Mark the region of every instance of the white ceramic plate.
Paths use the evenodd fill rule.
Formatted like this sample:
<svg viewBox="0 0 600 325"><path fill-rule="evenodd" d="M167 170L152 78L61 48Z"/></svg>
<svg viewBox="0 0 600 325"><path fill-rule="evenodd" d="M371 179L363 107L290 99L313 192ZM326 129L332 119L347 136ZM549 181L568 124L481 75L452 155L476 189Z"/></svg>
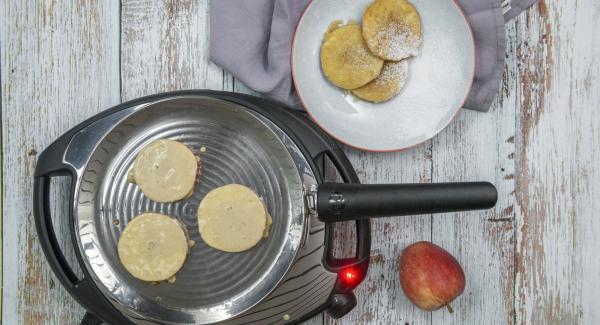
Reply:
<svg viewBox="0 0 600 325"><path fill-rule="evenodd" d="M315 122L333 137L344 143L360 149L374 151L397 151L416 145L432 137L446 127L462 106L471 87L475 65L475 48L471 29L462 12L453 0L412 0L422 19L423 43L420 56L409 59L409 78L403 90L395 97L387 102L374 104L360 100L331 84L321 72L319 53L323 35L333 20L349 20L360 21L365 8L373 0L313 0L300 19L294 38L292 53L292 70L295 86L304 106Z"/></svg>

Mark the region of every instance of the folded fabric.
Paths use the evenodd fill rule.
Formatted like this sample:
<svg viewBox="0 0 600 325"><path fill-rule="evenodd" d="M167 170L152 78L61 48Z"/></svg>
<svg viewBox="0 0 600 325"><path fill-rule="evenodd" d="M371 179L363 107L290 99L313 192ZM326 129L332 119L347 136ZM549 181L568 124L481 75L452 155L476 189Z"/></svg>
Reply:
<svg viewBox="0 0 600 325"><path fill-rule="evenodd" d="M523 11L537 2L539 0L504 0L503 6L504 10L504 18L505 22L510 21Z"/></svg>
<svg viewBox="0 0 600 325"><path fill-rule="evenodd" d="M295 28L304 9L311 0L211 0L210 5L210 37L209 56L212 61L226 70L248 87L295 108L301 109L293 87L290 63L291 47ZM474 82L464 107L471 110L487 111L498 91L504 67L505 43L504 27L505 19L510 19L538 0L491 0L457 0L469 22L473 31L477 52L476 57L477 61Z"/></svg>

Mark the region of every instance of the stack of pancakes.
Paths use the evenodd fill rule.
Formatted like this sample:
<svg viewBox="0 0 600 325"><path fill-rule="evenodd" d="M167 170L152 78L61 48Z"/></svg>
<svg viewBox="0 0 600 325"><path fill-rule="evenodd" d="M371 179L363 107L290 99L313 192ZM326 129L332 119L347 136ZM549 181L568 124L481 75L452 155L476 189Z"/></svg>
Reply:
<svg viewBox="0 0 600 325"><path fill-rule="evenodd" d="M334 22L325 34L320 54L322 70L327 78L338 87L349 90L356 96L362 99L373 102L382 102L390 99L400 92L408 77L408 58L418 55L421 44L421 24L420 17L415 7L406 0L375 0L364 12L362 24L350 23L344 25Z"/></svg>

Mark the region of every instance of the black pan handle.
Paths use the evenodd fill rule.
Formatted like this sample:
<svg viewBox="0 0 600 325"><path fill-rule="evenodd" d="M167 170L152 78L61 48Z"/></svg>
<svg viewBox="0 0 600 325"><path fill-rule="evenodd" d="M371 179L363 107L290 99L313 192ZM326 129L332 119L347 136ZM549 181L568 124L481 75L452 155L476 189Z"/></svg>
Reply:
<svg viewBox="0 0 600 325"><path fill-rule="evenodd" d="M84 269L84 277L79 279L66 260L57 240L52 224L49 200L50 181L53 176L71 176L71 199L74 188L75 171L69 166L63 164L62 159L66 143L63 139L59 139L39 155L34 182L33 205L35 225L42 249L51 268L58 279L68 292L89 312L112 324L132 324L129 320L120 313L100 292ZM68 219L74 224L72 208L70 203ZM79 262L83 263L80 254L76 252ZM73 231L70 236L73 238Z"/></svg>
<svg viewBox="0 0 600 325"><path fill-rule="evenodd" d="M362 184L334 183L324 183L319 186L317 196L317 210L319 218L326 222L352 220L373 217L382 217L438 213L487 209L493 207L497 200L497 190L490 182L473 182L469 183L408 184L376 184L372 185Z"/></svg>

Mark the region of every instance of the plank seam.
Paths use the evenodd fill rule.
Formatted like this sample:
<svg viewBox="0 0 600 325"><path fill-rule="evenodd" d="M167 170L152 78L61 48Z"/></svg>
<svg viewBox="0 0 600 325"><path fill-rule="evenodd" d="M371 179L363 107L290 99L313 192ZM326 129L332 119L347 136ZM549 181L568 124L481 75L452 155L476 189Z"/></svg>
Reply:
<svg viewBox="0 0 600 325"><path fill-rule="evenodd" d="M429 171L430 169L429 182L433 183L434 172L433 153L433 140L430 140L428 146L427 150L429 151ZM434 219L434 215L430 213L430 241L433 242L433 235ZM433 325L433 312L429 312L429 325Z"/></svg>
<svg viewBox="0 0 600 325"><path fill-rule="evenodd" d="M3 257L4 259L3 250L2 230L3 218L3 191L2 193L3 185L3 161L4 153L3 138L2 134L3 134L2 124L3 118L2 91L3 87L2 78L2 65L1 54L3 50L2 44L2 40L0 38L0 322L2 322L3 308L2 298L3 296L3 278L4 274L3 269Z"/></svg>
<svg viewBox="0 0 600 325"><path fill-rule="evenodd" d="M123 16L122 11L123 5L122 0L119 0L119 13L118 11L119 19L119 24L118 43L119 63L118 61L119 77L119 101L123 103L123 71L122 67L123 55L122 47L123 21Z"/></svg>
<svg viewBox="0 0 600 325"><path fill-rule="evenodd" d="M515 192L513 215L513 293L513 324L516 325L518 317L517 316L518 312L517 303L517 283L518 261L517 257L518 251L518 234L519 220L517 220L517 215L516 211L520 208L516 193L518 191L517 184L518 163L519 159L513 159L513 174L515 174L515 178L513 181L513 188ZM519 107L515 108L514 125L515 135L514 148L515 153L521 152L519 147L520 142L517 138L517 134L523 134L518 132L520 124L520 115ZM519 58L517 54L515 62L514 70L517 74L515 84L515 104L518 106L522 99L519 87L520 79L518 65ZM518 26L520 22L520 18L515 19L515 36L514 40L516 44L515 47L518 47L518 40L520 37L520 32Z"/></svg>
<svg viewBox="0 0 600 325"><path fill-rule="evenodd" d="M517 228L518 230L519 223L516 217L516 210L519 209L519 203L516 197L517 186L518 162L517 158L513 160L513 173L515 176L513 187L515 194L513 216L513 272L512 276L513 286L513 324L517 325L517 316L518 312L517 305L517 274L518 234ZM517 107L515 110L514 125L515 130L514 149L515 154L520 151L519 144L519 139L517 139L517 135L522 133L516 131L519 130L519 124L520 114ZM515 63L514 68L517 74L515 84L515 104L518 105L521 101L519 86L520 81L519 78L519 71L518 66L519 58L518 55L514 61ZM519 31L519 20L517 17L514 27L515 31L514 42L516 43L515 47L518 47Z"/></svg>

